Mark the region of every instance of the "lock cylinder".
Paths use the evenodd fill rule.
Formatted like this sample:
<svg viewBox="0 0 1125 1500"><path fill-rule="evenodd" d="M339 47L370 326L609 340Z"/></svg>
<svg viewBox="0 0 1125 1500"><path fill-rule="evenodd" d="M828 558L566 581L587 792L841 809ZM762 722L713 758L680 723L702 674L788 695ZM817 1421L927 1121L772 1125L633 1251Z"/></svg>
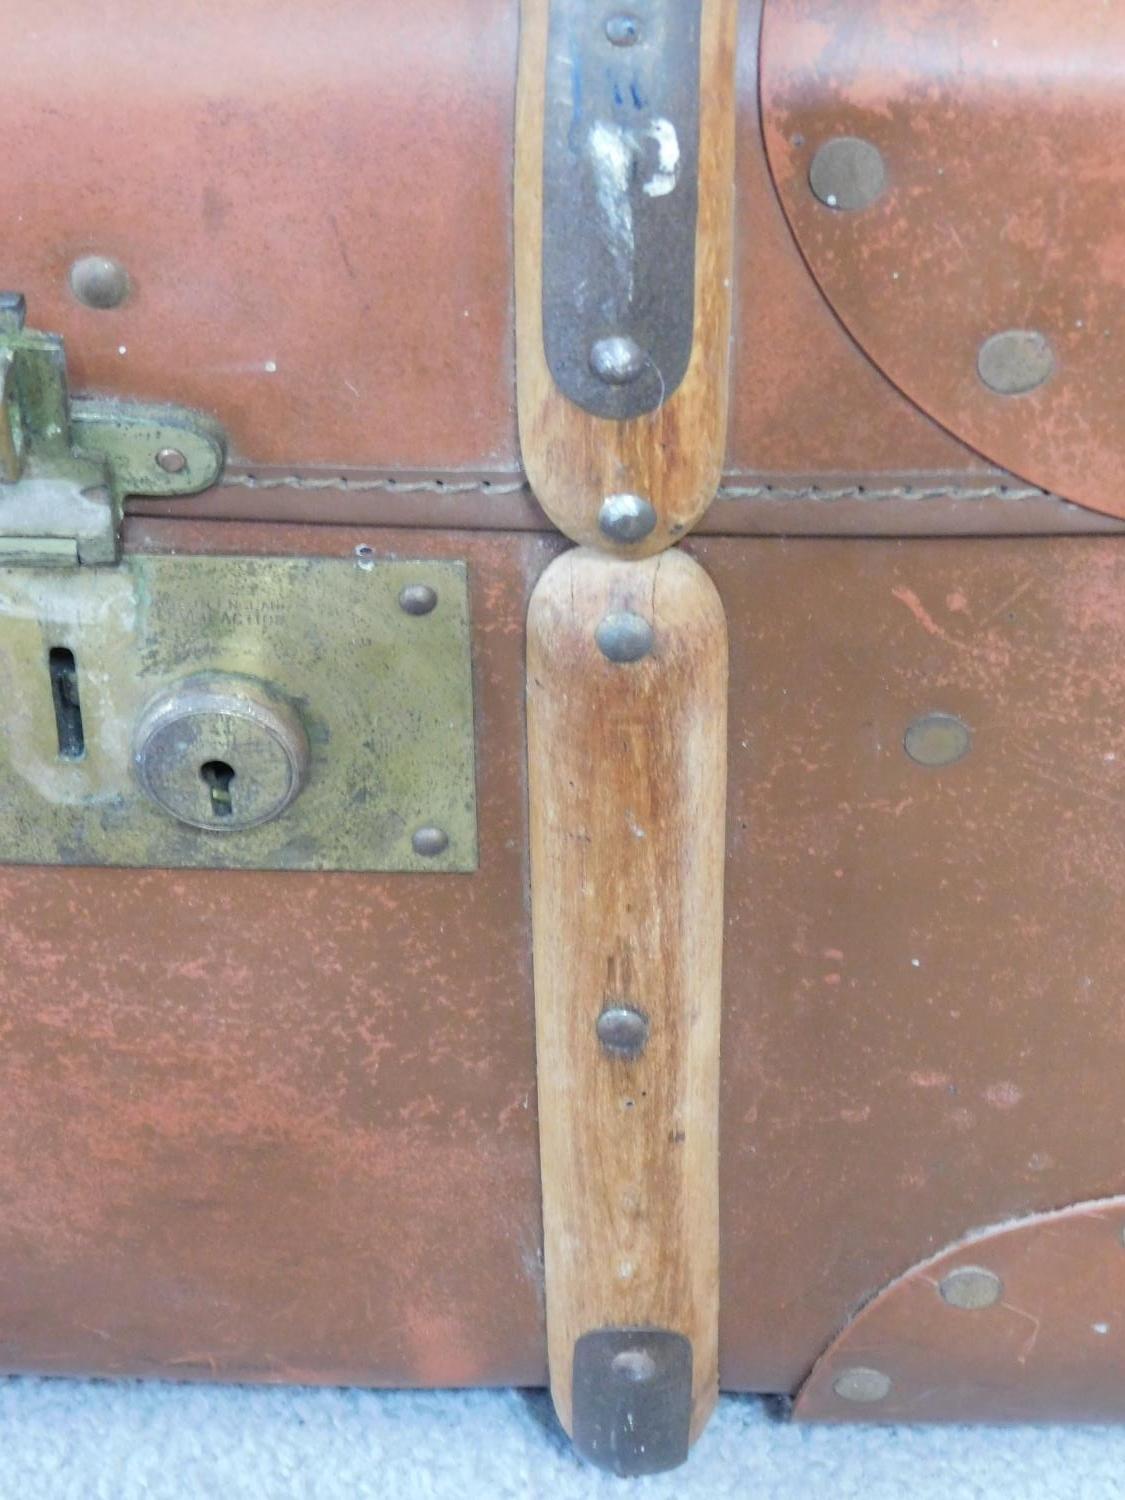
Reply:
<svg viewBox="0 0 1125 1500"><path fill-rule="evenodd" d="M221 834L252 828L278 817L298 795L308 775L309 744L301 719L291 706L274 698L262 684L232 676L216 674L189 678L153 700L143 712L134 737L134 768L144 790L161 809L193 828Z"/></svg>

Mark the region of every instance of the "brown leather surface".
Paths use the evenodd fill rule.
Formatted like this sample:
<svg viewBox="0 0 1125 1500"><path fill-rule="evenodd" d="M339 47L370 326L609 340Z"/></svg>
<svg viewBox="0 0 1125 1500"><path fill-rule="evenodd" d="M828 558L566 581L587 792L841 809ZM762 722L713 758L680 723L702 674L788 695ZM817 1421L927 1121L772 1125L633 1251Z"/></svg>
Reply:
<svg viewBox="0 0 1125 1500"><path fill-rule="evenodd" d="M1122 1421L1125 1417L1125 1360L1122 1353L1121 1316L1125 1298L1125 1198L1118 1197L1075 1206L973 1236L910 1270L857 1315L816 1365L793 1408L797 1420L906 1422L933 1421ZM952 1306L940 1289L950 1273L981 1270L999 1278L995 1301L985 1306ZM891 1383L884 1398L860 1406L840 1396L835 1384L856 1367L881 1374Z"/></svg>
<svg viewBox="0 0 1125 1500"><path fill-rule="evenodd" d="M132 547L347 554L360 539L398 555L466 557L473 611L482 859L471 878L9 869L0 872L4 1047L0 1051L0 1367L432 1385L544 1380L522 702L525 606L531 583L561 543L533 536L132 521ZM977 1225L1125 1190L1119 1150L1123 870L1115 818L1123 789L1125 550L1116 539L878 542L700 539L691 546L719 586L730 622L732 676L722 1123L722 1376L726 1387L792 1391L854 1310L902 1271ZM962 715L975 734L971 755L945 770L924 770L902 753L905 726L933 709ZM1060 1079L1082 1106L1061 1107Z"/></svg>
<svg viewBox="0 0 1125 1500"><path fill-rule="evenodd" d="M0 253L0 282L28 293L30 323L65 334L75 389L184 402L215 413L229 431L233 454L254 464L435 470L512 468L518 461L514 407L511 217L518 0L307 0L177 3L173 0L107 0L95 10L75 0L38 8L34 27L13 0L0 0L9 9L0 128L8 144L6 190L13 209ZM980 461L902 399L847 337L800 260L769 180L757 117L757 0L741 6L735 369L728 463L731 470L819 473L980 469ZM118 256L133 278L134 295L117 311L92 311L78 304L66 287L69 263L88 251ZM301 515L317 519L318 496L309 493Z"/></svg>
<svg viewBox="0 0 1125 1500"><path fill-rule="evenodd" d="M870 357L921 408L996 464L1056 493L1118 516L1125 514L1120 458L1125 437L1120 330L1125 313L1125 227L1118 142L1121 132L1120 60L1125 54L1125 15L1118 6L1077 4L1070 0L962 0L954 5L900 0L769 0L763 34L763 116L772 170L802 251L839 316ZM835 211L818 201L808 185L811 160L826 140L860 136L882 152L889 185L877 202L858 212ZM1048 383L1024 396L996 395L977 375L977 353L988 336L1010 329L1034 330L1049 339L1057 365Z"/></svg>

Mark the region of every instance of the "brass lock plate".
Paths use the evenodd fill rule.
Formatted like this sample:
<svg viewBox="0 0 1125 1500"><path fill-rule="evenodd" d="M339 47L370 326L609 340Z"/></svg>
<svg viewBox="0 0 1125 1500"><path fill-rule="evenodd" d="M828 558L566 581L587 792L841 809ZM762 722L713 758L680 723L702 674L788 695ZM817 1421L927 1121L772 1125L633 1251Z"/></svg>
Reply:
<svg viewBox="0 0 1125 1500"><path fill-rule="evenodd" d="M145 867L384 871L472 871L477 863L473 714L466 568L462 563L376 559L364 548L356 558L310 558L132 555L113 568L0 568L0 862Z"/></svg>

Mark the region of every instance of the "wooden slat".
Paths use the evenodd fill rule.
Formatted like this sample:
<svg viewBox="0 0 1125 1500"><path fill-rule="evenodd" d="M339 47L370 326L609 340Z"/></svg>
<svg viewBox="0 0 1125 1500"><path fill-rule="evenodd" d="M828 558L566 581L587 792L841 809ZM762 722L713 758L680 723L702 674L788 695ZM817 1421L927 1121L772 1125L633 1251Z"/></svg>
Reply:
<svg viewBox="0 0 1125 1500"><path fill-rule="evenodd" d="M710 503L719 485L726 438L729 375L735 115L734 68L737 0L702 0L698 227L696 243L694 340L690 365L680 386L656 413L616 423L592 416L566 399L554 384L544 353L542 319L542 244L544 99L549 0L522 0L514 212L516 257L517 377L520 441L531 488L553 522L572 539L637 558L662 550L689 531ZM646 540L624 547L606 541L598 531L597 516L606 496L627 491L647 496L657 512L658 525Z"/></svg>
<svg viewBox="0 0 1125 1500"><path fill-rule="evenodd" d="M727 641L723 604L700 565L678 551L632 565L581 548L559 557L539 580L529 613L528 664L529 777L539 1105L551 1383L560 1420L571 1431L572 1354L576 1338L594 1328L648 1326L683 1333L693 1348L692 1434L702 1429L717 1393L718 1223L718 1080L726 761ZM650 1018L650 1039L641 1057L631 1062L606 1054L594 1029L601 1010L613 1003L634 1005ZM594 631L608 612L639 613L655 630L652 653L640 661L615 665L599 651Z"/></svg>

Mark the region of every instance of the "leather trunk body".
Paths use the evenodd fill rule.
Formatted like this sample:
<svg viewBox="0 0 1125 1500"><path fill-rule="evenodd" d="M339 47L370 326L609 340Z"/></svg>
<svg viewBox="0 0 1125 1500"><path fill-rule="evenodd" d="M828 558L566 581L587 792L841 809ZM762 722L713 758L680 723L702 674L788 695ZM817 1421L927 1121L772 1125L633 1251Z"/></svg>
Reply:
<svg viewBox="0 0 1125 1500"><path fill-rule="evenodd" d="M0 281L27 293L30 322L64 335L75 390L196 406L221 421L231 446L224 481L196 498L130 503L126 551L348 557L360 543L381 554L467 563L471 617L481 864L474 875L0 868L0 1366L12 1370L398 1385L539 1384L546 1379L527 846L524 625L531 588L563 546L523 481L515 419L511 192L518 22L516 0L244 0L243 4L59 0L29 26L14 9L0 120L8 143L10 215ZM1028 6L797 3L747 0L740 12L734 365L726 477L689 549L718 586L731 632L730 771L722 1068L721 1375L726 1388L791 1394L852 1315L899 1275L973 1229L1125 1192L1118 1138L1125 880L1116 810L1125 794L1125 553L1111 473L1122 421L1104 339L1044 408L982 415L944 365L991 327L1025 325L1037 309L994 301L1056 242L1049 216L991 236L976 209L1032 105L982 64L956 98L940 30L949 10L967 56L998 38L1040 72L1077 7L1055 0L1028 29ZM806 138L869 132L882 119L884 154L913 153L894 211L916 229L850 243L800 198ZM1097 220L1101 281L1082 300L1062 251L1047 296L1060 324L1112 324L1124 244ZM972 754L939 772L902 754L906 727L927 712L953 713L973 729ZM93 312L69 294L68 266L92 251L127 265L133 292L121 308ZM1061 65L1050 86L1054 118L1106 125L1112 100L1084 97ZM927 91L982 123L940 143L915 113ZM920 203L923 146L949 183L937 204ZM1113 172L1091 146L1086 179L1107 192ZM872 288L898 273L909 282L909 306ZM1125 48L1119 21L1084 39ZM944 331L925 343L927 307Z"/></svg>

